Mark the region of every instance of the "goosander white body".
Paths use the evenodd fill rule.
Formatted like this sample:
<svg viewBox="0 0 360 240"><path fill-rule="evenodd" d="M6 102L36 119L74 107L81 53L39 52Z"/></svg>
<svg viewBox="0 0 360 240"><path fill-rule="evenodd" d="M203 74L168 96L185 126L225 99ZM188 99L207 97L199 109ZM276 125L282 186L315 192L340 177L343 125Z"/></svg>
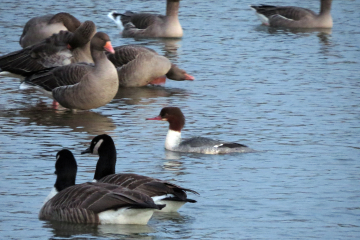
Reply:
<svg viewBox="0 0 360 240"><path fill-rule="evenodd" d="M181 131L185 124L185 119L184 115L179 108L175 107L164 107L161 111L159 116L152 118L148 118L145 120L154 120L169 121L169 130L166 137L165 143L165 147L167 150L181 152L191 152L209 154L222 154L236 152L250 152L254 151L245 145L237 143L219 141L208 138L202 137L195 137L182 141L181 140Z"/></svg>

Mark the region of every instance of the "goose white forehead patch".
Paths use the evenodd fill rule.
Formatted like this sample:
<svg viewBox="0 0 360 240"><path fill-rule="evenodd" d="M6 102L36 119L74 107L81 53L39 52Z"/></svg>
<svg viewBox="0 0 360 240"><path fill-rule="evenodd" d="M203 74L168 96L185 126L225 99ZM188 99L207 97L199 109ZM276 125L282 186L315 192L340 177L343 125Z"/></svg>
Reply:
<svg viewBox="0 0 360 240"><path fill-rule="evenodd" d="M101 145L103 141L103 139L100 139L96 144L94 147L93 152L94 155L98 155L98 150Z"/></svg>

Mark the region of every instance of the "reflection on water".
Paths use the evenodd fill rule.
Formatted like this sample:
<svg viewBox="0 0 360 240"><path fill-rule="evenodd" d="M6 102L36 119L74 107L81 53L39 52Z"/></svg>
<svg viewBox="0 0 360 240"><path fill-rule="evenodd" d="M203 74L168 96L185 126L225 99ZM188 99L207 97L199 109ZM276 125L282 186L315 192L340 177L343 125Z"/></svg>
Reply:
<svg viewBox="0 0 360 240"><path fill-rule="evenodd" d="M93 236L116 235L132 235L132 237L136 237L138 239L152 239L147 234L155 231L147 225L119 225L113 224L104 225L82 224L77 224L61 222L51 221L46 221L44 225L45 228L50 228L52 231L54 237L64 237L68 238L77 235L87 235L89 234Z"/></svg>
<svg viewBox="0 0 360 240"><path fill-rule="evenodd" d="M114 124L112 119L95 112L89 111L78 111L74 113L65 109L59 110L54 109L49 107L47 103L41 101L37 103L37 104L18 109L13 109L10 111L2 112L1 116L6 117L18 117L22 118L20 122L25 123L26 126L34 124L34 123L39 126L48 126L69 127L75 132L86 132L92 135L96 135L101 134L106 132L109 133L116 129L116 125Z"/></svg>
<svg viewBox="0 0 360 240"><path fill-rule="evenodd" d="M160 86L149 86L151 85L143 87L135 88L119 88L118 92L114 98L115 99L121 99L121 101L127 105L148 104L150 104L156 101L155 98L162 97L169 97L175 95L188 95L186 91L187 90L172 88L168 88ZM148 101L145 103L141 101L145 99L155 99L152 101Z"/></svg>

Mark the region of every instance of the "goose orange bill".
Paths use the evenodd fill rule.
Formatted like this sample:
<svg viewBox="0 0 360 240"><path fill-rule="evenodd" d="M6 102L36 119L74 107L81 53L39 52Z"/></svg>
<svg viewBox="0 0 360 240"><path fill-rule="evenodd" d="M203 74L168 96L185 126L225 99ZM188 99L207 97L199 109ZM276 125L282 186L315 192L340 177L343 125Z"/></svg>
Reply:
<svg viewBox="0 0 360 240"><path fill-rule="evenodd" d="M189 80L193 81L195 78L189 74L185 74L185 80Z"/></svg>
<svg viewBox="0 0 360 240"><path fill-rule="evenodd" d="M107 41L105 45L104 44L104 48L106 51L111 53L114 54L115 52L112 46L110 41Z"/></svg>

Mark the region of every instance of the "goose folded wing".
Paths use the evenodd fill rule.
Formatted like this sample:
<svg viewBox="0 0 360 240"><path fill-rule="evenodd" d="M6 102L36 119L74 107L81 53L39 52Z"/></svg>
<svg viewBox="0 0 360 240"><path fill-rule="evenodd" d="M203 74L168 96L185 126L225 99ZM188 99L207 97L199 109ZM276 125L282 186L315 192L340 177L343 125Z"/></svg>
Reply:
<svg viewBox="0 0 360 240"><path fill-rule="evenodd" d="M106 53L108 58L115 66L116 67L120 67L124 65L137 58L138 55L144 53L152 53L157 54L155 51L149 48L144 47L135 45L126 45L124 46L114 47L115 53L116 54Z"/></svg>

